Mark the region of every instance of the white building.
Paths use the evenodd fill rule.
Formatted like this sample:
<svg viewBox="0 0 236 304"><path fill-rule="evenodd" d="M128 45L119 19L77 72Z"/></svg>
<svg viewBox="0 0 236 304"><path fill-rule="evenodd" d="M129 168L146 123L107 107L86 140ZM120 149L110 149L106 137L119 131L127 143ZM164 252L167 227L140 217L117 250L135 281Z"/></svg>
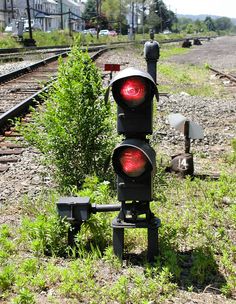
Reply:
<svg viewBox="0 0 236 304"><path fill-rule="evenodd" d="M77 31L83 29L83 23L80 17L84 8L84 3L80 0L29 0L29 4L31 9L31 19L37 20L41 25L42 31L50 31L63 28L64 29L68 29L71 25L71 29ZM26 19L28 18L27 13L27 0L0 0L0 27L2 23L4 27L11 23L13 19L18 20L23 18ZM61 14L62 12L62 18L60 14Z"/></svg>
<svg viewBox="0 0 236 304"><path fill-rule="evenodd" d="M3 28L4 28L5 24L5 10L6 10L4 1L1 1L0 4L0 29Z"/></svg>

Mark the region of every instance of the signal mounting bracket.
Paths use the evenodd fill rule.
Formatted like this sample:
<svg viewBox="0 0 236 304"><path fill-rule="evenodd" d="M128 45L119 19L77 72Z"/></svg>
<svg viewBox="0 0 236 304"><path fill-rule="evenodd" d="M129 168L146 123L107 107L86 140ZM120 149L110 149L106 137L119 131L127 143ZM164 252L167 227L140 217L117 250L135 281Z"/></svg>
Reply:
<svg viewBox="0 0 236 304"><path fill-rule="evenodd" d="M124 228L147 228L148 232L147 231L148 236L147 257L148 262L154 262L155 258L159 253L158 238L158 230L161 225L160 219L154 216L150 209L150 202L137 202L135 201L131 203L122 202L121 209L118 216L112 221L113 235L113 248L115 255L122 260L124 248ZM140 217L140 215L144 215L144 217Z"/></svg>

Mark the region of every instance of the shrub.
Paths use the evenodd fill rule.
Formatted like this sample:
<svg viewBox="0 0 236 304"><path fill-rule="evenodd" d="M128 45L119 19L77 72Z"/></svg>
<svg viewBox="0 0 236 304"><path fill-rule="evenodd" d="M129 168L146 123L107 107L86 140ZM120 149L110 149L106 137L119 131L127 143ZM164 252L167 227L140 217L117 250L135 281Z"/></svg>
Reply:
<svg viewBox="0 0 236 304"><path fill-rule="evenodd" d="M104 177L104 167L106 162L103 160L108 160L112 149L111 114L110 104L104 102L104 91L102 87L102 79L100 74L87 52L82 52L78 47L74 46L65 63L61 58L59 63L58 80L54 85L48 96L44 98L45 103L40 111L35 111L33 117L33 123L26 126L23 131L27 139L38 147L46 156L50 165L53 164L55 168L55 176L61 187L80 186L86 176L95 174L99 177Z"/></svg>

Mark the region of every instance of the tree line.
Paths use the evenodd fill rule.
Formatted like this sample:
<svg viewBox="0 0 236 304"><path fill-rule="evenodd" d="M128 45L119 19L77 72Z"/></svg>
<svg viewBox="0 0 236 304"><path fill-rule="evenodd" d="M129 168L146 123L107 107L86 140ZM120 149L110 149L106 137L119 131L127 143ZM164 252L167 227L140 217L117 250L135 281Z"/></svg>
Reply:
<svg viewBox="0 0 236 304"><path fill-rule="evenodd" d="M137 0L135 2L124 0L88 0L85 5L85 10L82 17L86 19L86 27L89 28L94 27L102 29L106 28L109 29L113 29L126 35L130 27L134 28L135 32L139 33L143 32L148 33L151 28L157 33L160 33L166 31L170 31L175 33L184 32L191 34L212 31L217 32L224 31L228 31L236 32L236 26L229 17L221 17L214 19L208 15L204 20L193 20L189 18L177 18L177 15L172 10L168 9L164 2L161 0Z"/></svg>

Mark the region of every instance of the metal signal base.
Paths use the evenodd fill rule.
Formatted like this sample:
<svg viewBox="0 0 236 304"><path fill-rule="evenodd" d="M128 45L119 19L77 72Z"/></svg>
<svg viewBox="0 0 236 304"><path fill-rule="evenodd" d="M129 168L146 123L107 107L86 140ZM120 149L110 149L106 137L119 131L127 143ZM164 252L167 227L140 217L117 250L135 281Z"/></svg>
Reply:
<svg viewBox="0 0 236 304"><path fill-rule="evenodd" d="M131 203L122 202L121 210L118 216L112 221L113 235L113 249L114 253L118 258L122 260L123 256L124 246L124 228L147 228L148 243L147 246L147 259L150 263L154 262L155 258L159 253L158 238L158 230L161 225L160 219L154 216L150 209L150 202L137 202L135 201Z"/></svg>

